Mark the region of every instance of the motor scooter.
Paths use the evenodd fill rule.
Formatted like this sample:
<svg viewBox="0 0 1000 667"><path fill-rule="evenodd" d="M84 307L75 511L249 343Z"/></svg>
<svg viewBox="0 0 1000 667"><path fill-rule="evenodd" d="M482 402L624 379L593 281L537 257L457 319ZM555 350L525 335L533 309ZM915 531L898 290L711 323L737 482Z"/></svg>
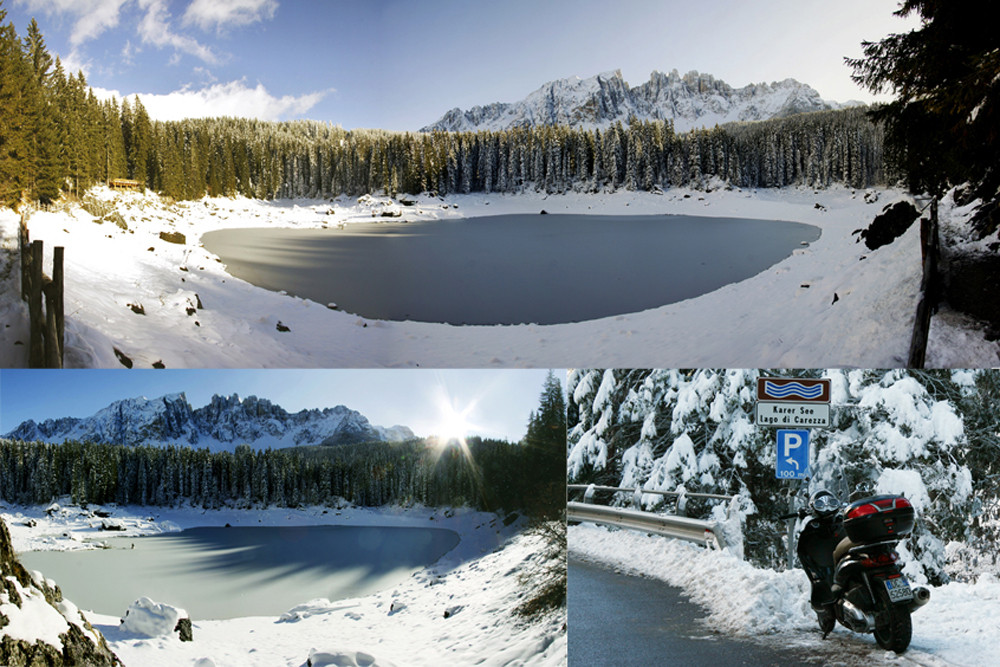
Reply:
<svg viewBox="0 0 1000 667"><path fill-rule="evenodd" d="M913 587L900 569L895 545L911 533L914 520L914 509L905 497L897 495L877 495L845 505L828 491L822 490L811 495L807 506L780 519L800 518L805 520L798 538L797 555L812 584L811 602L824 638L832 631L838 621L853 632L873 633L878 646L903 654L910 642L912 631L910 614L929 601L930 591L923 587Z"/></svg>

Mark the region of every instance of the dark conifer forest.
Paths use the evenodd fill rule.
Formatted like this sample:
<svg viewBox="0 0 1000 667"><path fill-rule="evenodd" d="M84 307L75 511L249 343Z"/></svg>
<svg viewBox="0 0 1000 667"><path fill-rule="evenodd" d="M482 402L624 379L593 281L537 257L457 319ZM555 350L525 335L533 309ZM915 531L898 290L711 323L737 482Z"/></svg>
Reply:
<svg viewBox="0 0 1000 667"><path fill-rule="evenodd" d="M361 506L420 503L430 506L467 506L489 511L526 509L540 480L533 473L531 450L516 443L470 438L465 449L455 443L442 449L425 440L413 440L401 443L374 442L350 445L256 451L243 444L233 452L219 452L175 446L128 446L75 442L55 444L0 440L0 500L20 504L41 504L66 496L76 503L108 503L167 506L184 503L211 508L230 506L245 507L275 505L293 507L300 505L336 503L341 498Z"/></svg>
<svg viewBox="0 0 1000 667"><path fill-rule="evenodd" d="M315 121L270 122L238 118L193 119L174 122L152 121L139 98L98 100L82 73L66 72L58 57L52 58L34 21L22 38L7 20L0 4L0 204L13 205L24 200L49 203L64 193L75 195L97 183L116 178L136 179L153 191L178 199L236 195L265 199L284 197L332 197L343 194L456 193L481 192L646 190L683 185L706 188L713 176L737 187L828 186L836 182L859 188L886 184L895 178L886 172L882 154L883 133L862 108L804 114L763 122L734 124L677 135L669 121L635 121L599 130L580 130L559 126L459 133L423 133L353 130Z"/></svg>

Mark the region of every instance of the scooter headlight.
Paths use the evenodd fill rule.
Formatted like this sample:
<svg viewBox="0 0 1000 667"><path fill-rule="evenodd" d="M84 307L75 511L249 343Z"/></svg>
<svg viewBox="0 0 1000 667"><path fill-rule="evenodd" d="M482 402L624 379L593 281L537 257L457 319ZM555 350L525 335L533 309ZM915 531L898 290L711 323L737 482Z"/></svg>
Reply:
<svg viewBox="0 0 1000 667"><path fill-rule="evenodd" d="M819 514L829 514L838 510L840 506L839 501L829 492L822 491L816 493L811 500L811 504L813 511Z"/></svg>

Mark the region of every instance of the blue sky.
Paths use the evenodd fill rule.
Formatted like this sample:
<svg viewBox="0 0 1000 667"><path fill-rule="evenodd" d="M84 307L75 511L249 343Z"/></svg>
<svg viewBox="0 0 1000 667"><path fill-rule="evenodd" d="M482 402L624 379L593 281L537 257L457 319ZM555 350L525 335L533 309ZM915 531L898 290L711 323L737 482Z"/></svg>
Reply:
<svg viewBox="0 0 1000 667"><path fill-rule="evenodd" d="M473 405L465 419L474 427L470 433L516 441L524 435L530 413L537 408L547 370L184 370L7 370L0 370L0 433L7 433L26 419L42 420L66 416L87 417L117 399L143 396L150 398L183 391L194 408L205 406L213 394L265 397L289 411L345 405L364 414L374 424L382 426L407 425L419 436L437 435L448 412L440 406L443 400L460 412ZM566 371L557 371L557 377L564 383Z"/></svg>
<svg viewBox="0 0 1000 667"><path fill-rule="evenodd" d="M793 78L815 87L826 100L872 99L852 83L842 57L861 55L860 42L911 29L917 21L892 16L897 0L755 0L620 0L614 4L599 0L427 0L404 2L393 0L0 0L22 36L32 16L38 21L50 49L75 71L81 67L96 90L121 96L139 93L152 116L166 119L188 115L241 115L272 119L312 118L344 126L413 131L434 121L451 108L520 99L548 81L571 76L587 77L618 68L632 86L645 82L652 70L704 71L735 86Z"/></svg>

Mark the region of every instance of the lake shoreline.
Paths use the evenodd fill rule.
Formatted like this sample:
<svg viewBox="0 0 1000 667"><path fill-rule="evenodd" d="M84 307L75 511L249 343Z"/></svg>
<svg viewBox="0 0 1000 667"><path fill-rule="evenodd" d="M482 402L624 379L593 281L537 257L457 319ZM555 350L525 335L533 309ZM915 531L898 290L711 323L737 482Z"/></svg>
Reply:
<svg viewBox="0 0 1000 667"><path fill-rule="evenodd" d="M229 274L265 289L328 304L355 315L376 320L472 325L567 324L644 311L697 297L759 274L820 238L820 227L792 221L686 215L625 215L560 213L543 216L536 214L506 214L431 221L350 224L343 229L238 228L206 232L201 238L203 246L222 260Z"/></svg>
<svg viewBox="0 0 1000 667"><path fill-rule="evenodd" d="M200 527L148 536L107 538L96 550L28 552L19 554L22 564L30 570L40 570L46 578L59 582L65 596L82 608L109 615L122 614L137 598L146 597L186 609L193 620L228 619L249 616L277 616L306 600L320 597L333 601L367 596L397 585L415 573L431 566L460 543L459 533L441 527L320 525L316 526L272 526Z"/></svg>

